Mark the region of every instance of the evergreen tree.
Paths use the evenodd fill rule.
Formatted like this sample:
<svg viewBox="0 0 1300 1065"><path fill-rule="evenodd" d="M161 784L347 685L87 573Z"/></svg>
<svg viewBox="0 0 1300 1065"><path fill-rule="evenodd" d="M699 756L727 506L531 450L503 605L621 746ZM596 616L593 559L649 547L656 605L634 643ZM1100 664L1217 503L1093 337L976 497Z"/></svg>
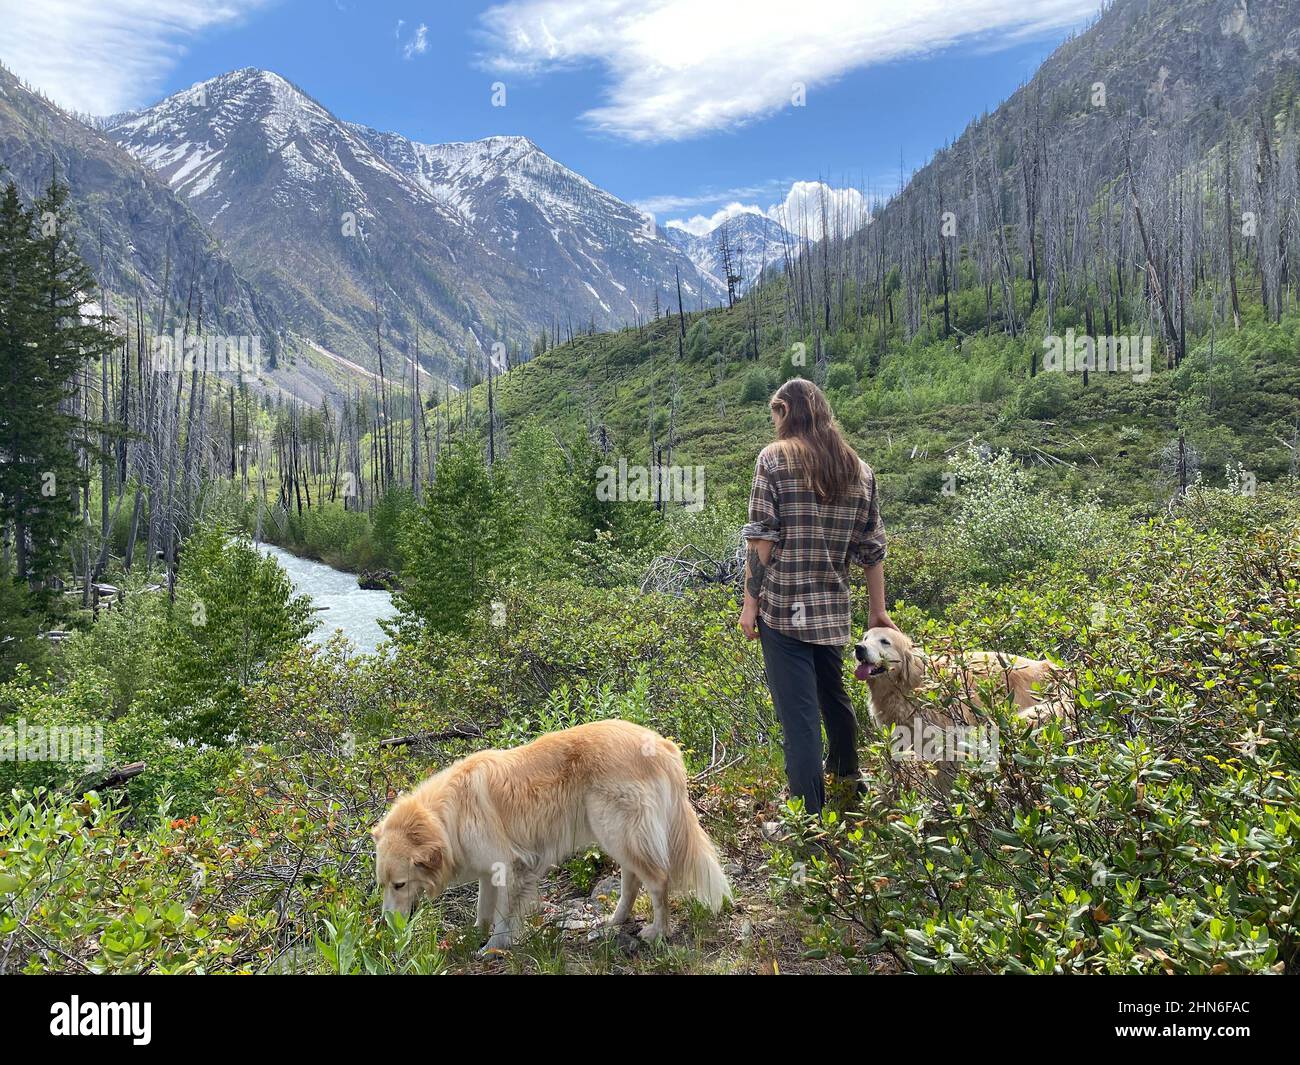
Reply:
<svg viewBox="0 0 1300 1065"><path fill-rule="evenodd" d="M393 627L405 640L416 641L425 629L443 633L463 632L468 628L471 612L487 600L493 581L506 574L520 550L519 537L523 524L520 505L506 478L504 464L489 472L476 450L464 442L440 459L435 480L423 503L407 521L402 542L403 587L394 600L400 614Z"/></svg>
<svg viewBox="0 0 1300 1065"><path fill-rule="evenodd" d="M12 548L16 573L24 578L28 571L28 555L25 517L32 494L39 494L38 464L31 463L33 420L25 415L23 404L36 357L29 343L35 332L36 290L35 243L30 213L23 207L15 184L8 182L0 199L0 531L6 539L6 558Z"/></svg>
<svg viewBox="0 0 1300 1065"><path fill-rule="evenodd" d="M294 594L292 583L274 559L262 555L248 539L236 536L219 524L202 525L184 544L184 563L168 623L159 677L152 693L152 708L169 723L173 735L184 741L222 745L241 733L247 708L247 692L266 666L289 651L312 632L315 621L310 598Z"/></svg>
<svg viewBox="0 0 1300 1065"><path fill-rule="evenodd" d="M108 356L118 341L104 320L85 317L85 305L93 298L96 282L73 244L68 188L52 177L50 185L30 210L23 208L14 184L9 183L0 199L0 418L0 524L11 531L15 578L43 588L63 569L64 543L77 523L76 491L84 485L85 473L78 460L79 452L99 454L92 440L92 426L72 406L78 374L89 361Z"/></svg>
<svg viewBox="0 0 1300 1065"><path fill-rule="evenodd" d="M555 435L538 419L530 418L520 429L505 465L507 480L527 520L529 529L529 550L519 561L519 572L539 578L560 576L572 567L572 544L578 537L576 498L567 457Z"/></svg>

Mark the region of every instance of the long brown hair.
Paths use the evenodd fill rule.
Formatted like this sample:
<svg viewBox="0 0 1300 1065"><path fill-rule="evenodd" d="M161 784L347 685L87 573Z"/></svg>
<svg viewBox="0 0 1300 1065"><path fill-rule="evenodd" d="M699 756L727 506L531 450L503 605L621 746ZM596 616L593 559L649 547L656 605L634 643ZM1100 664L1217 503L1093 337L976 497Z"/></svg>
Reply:
<svg viewBox="0 0 1300 1065"><path fill-rule="evenodd" d="M862 477L861 461L853 449L845 440L837 424L825 395L815 383L801 378L794 378L784 383L771 398L769 405L775 418L776 444L790 462L802 470L808 486L823 505L839 502Z"/></svg>

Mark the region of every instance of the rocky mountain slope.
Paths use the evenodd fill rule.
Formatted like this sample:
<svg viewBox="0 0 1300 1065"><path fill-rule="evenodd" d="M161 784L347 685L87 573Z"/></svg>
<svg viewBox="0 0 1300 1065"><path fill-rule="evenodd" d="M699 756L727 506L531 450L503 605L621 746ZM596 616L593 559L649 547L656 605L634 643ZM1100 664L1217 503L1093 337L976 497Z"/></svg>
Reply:
<svg viewBox="0 0 1300 1065"><path fill-rule="evenodd" d="M146 314L155 316L165 286L170 306L184 306L192 281L203 295L213 321L225 334L262 336L264 353L276 344L283 324L273 309L243 277L207 228L150 168L142 165L105 136L24 86L12 73L0 66L0 178L13 179L29 202L47 185L53 172L70 186L76 216L68 221L76 230L79 248L103 286L108 303L125 313L137 295L147 302Z"/></svg>
<svg viewBox="0 0 1300 1065"><path fill-rule="evenodd" d="M563 284L572 278L599 306L593 313L598 324L631 321L646 312L657 288L662 296L676 285L663 282L673 278L674 267L682 269L684 296L713 302L726 290L708 270L697 275L673 253L672 233L658 228L641 212L556 162L525 137L500 136L476 141L432 145L413 142L401 136L353 126L380 155L456 212L484 243L521 264L537 278Z"/></svg>
<svg viewBox="0 0 1300 1065"><path fill-rule="evenodd" d="M481 369L497 340L524 351L532 334L551 324L606 327L632 320L675 288L674 267L681 269L687 298L717 300L720 291L635 210L558 164L525 139L501 137L468 144L424 145L341 120L297 87L268 71L244 69L201 83L141 112L113 116L105 128L133 156L156 171L212 228L235 261L298 330L334 354L375 368L377 303L382 323L380 343L411 356L419 326L421 359L434 371L460 381L467 358Z"/></svg>
<svg viewBox="0 0 1300 1065"><path fill-rule="evenodd" d="M746 292L757 282L765 268L774 264L781 267L787 250L796 255L801 242L775 220L756 213L743 213L731 217L703 235L697 235L677 227L669 227L666 231L671 242L684 252L704 275L713 279L725 293L727 272L724 263L723 246L727 247L733 274L740 276L736 291Z"/></svg>

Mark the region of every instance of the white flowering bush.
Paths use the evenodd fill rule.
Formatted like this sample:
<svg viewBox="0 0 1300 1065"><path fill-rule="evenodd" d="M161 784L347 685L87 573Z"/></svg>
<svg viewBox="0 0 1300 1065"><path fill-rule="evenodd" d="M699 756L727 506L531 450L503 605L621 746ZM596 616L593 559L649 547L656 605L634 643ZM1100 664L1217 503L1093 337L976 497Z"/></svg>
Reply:
<svg viewBox="0 0 1300 1065"><path fill-rule="evenodd" d="M1172 511L1199 530L1214 531L1237 536L1250 536L1265 525L1274 525L1284 520L1298 487L1295 479L1257 486L1254 475L1240 463L1228 463L1225 467L1224 485L1220 487L1207 484L1199 472L1183 496L1173 500Z"/></svg>
<svg viewBox="0 0 1300 1065"><path fill-rule="evenodd" d="M1075 545L1088 543L1101 527L1101 509L1091 500L1077 503L1037 490L1028 473L1004 450L995 455L972 446L950 458L949 468L956 477L956 543L969 575L978 580L998 580L1059 557Z"/></svg>

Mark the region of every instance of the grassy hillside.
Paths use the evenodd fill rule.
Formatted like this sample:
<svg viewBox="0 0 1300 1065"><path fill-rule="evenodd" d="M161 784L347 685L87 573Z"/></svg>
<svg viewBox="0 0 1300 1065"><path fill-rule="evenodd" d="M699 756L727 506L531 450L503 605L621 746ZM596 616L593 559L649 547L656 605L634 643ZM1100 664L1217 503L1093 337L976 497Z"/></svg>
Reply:
<svg viewBox="0 0 1300 1065"><path fill-rule="evenodd" d="M1041 373L1030 379L1031 351L1043 358L1041 313L1020 338L983 334L978 291L956 300L958 325L968 334L962 342L902 338L845 329L825 342L825 365L817 366L813 339L788 336L778 323L760 326L758 358L751 357L751 321L780 322L785 282L779 280L731 307L687 315L683 357L678 358L678 317L667 316L638 329L574 338L498 379L493 398L508 437L530 418L541 418L562 436L608 429L615 453L636 462L648 462L652 426L658 447L667 446L674 423L672 462L704 465L709 502L734 502L746 492L756 452L771 438L766 399L787 376L808 376L823 384L852 443L877 471L886 501L886 521L898 527L921 527L949 513L951 501L943 494L947 455L974 436L1033 468L1039 480L1078 499L1094 493L1104 504L1147 515L1167 501L1176 484L1176 462L1166 453L1182 432L1208 482L1222 484L1226 465L1240 463L1262 483L1287 473L1291 459L1289 444L1300 416L1300 314L1291 311L1279 324L1249 313L1240 331L1199 338L1181 367L1169 370L1159 343L1154 344L1151 378L1143 383L1124 373ZM486 385L473 391L476 426L485 426ZM1082 325L1067 307L1056 312L1058 331ZM805 345L806 366L792 362L799 343Z"/></svg>
<svg viewBox="0 0 1300 1065"><path fill-rule="evenodd" d="M972 198L983 228L940 240L922 207L810 255L733 306L572 339L430 411L427 461L407 479L405 410L355 421L349 457L320 446L330 420L292 409L254 409L251 421L293 454L267 480L272 495L305 454L317 504L263 515L243 484L210 477L170 595L108 565L126 596L38 658L11 650L38 642L33 629L0 658L0 724L98 728L100 765L0 758L0 972L247 973L848 972L1126 974L1295 973L1300 962L1300 513L1295 447L1300 416L1300 310L1276 231L1218 248L1219 224L1171 228L1170 216L1233 218L1252 201L1167 177L1204 161L1172 156L1126 198L1104 176L1054 191L1085 208L1072 224L1013 233L1014 168L1000 163L1004 138ZM852 681L866 796L812 821L785 799L780 734L757 647L738 632L735 575L715 563L734 551L755 455L771 435L766 398L796 373L823 383L850 440L877 469L890 536L889 604L894 620L934 657L991 649L1053 660L1062 715L1031 729L994 685L977 698L933 672L914 700L931 723L973 716L992 757L918 762L873 720L866 686ZM722 854L735 901L718 915L675 901L676 935L658 947L598 926L618 892L609 856L585 849L548 874L522 944L484 957L470 887L422 903L411 922L380 914L370 829L400 793L456 758L612 716L643 723L674 739L684 753L692 801ZM303 642L311 614L277 566L231 530L262 523L287 545L339 563L401 566L392 646L372 657ZM704 467L705 511L599 497L599 465L618 460ZM1157 336L1138 372L1046 369L1044 339L1112 329ZM1109 7L1099 25L1126 56L1128 15L1146 8L1182 56L1236 54L1254 24L1234 21L1215 50L1202 50L1165 3ZM341 462L362 467L370 508L346 509L324 489ZM1145 209L1163 235L1141 263L1127 216ZM1086 48L1064 48L1072 80L1088 76ZM1202 28L1227 0L1191 4ZM380 433L398 458L381 480ZM694 548L715 565L673 569ZM1291 204L1277 182L1258 196ZM1202 126L1168 124L1171 139Z"/></svg>

